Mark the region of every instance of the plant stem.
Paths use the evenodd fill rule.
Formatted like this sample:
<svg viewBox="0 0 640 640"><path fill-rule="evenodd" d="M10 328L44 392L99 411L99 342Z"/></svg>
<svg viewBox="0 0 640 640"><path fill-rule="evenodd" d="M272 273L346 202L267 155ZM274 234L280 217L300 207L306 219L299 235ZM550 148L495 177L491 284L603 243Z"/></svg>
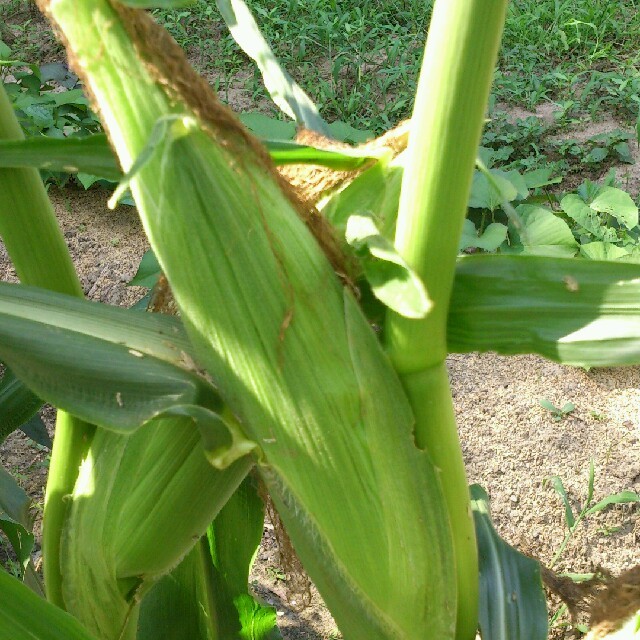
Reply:
<svg viewBox="0 0 640 640"><path fill-rule="evenodd" d="M62 578L60 564L61 541L68 503L67 498L73 491L78 475L80 464L84 458L96 428L63 411L57 411L56 427L44 502L42 544L43 554L43 567L47 600L61 608L66 609L62 591Z"/></svg>
<svg viewBox="0 0 640 640"><path fill-rule="evenodd" d="M83 292L66 245L44 186L37 169L0 169L0 232L21 283L50 289L67 294L82 296ZM24 136L4 88L0 86L0 140L22 140Z"/></svg>
<svg viewBox="0 0 640 640"><path fill-rule="evenodd" d="M47 194L37 170L26 169L0 169L0 234L22 283L82 297L82 288ZM65 509L64 496L71 493L77 474L82 452L87 445L92 428L72 416L59 411L46 493L43 528L43 552L45 583L48 598L57 605L63 606L60 588L59 545ZM0 86L0 140L19 140L25 138L4 89Z"/></svg>
<svg viewBox="0 0 640 640"><path fill-rule="evenodd" d="M390 312L386 328L388 350L414 410L416 444L428 451L440 474L453 532L458 588L458 611L456 637L462 640L474 639L477 626L478 580L477 552L467 484L446 370L446 324L459 242L496 59L506 12L507 0L437 0L434 7L414 109L408 151L409 158L404 173L396 235L396 248L423 280L433 304L431 312L423 320L410 320Z"/></svg>

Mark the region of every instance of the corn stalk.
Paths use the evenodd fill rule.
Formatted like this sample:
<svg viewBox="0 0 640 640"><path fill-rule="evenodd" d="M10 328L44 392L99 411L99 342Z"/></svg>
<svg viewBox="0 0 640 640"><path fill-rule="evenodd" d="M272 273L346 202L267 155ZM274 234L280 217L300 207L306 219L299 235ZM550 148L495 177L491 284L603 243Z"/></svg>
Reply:
<svg viewBox="0 0 640 640"><path fill-rule="evenodd" d="M0 233L21 282L81 297L83 292L50 202L37 170L29 168L2 168L0 174ZM45 523L43 539L48 577L59 576L59 558L60 536L66 508L65 497L71 492L77 476L78 466L94 428L63 412L58 412L56 438L49 472L43 519ZM0 140L23 140L24 136L5 91L0 88ZM51 580L47 586L48 597L58 605L62 602L56 580Z"/></svg>
<svg viewBox="0 0 640 640"><path fill-rule="evenodd" d="M462 225L466 216L468 196L507 5L507 0L448 0L435 3L416 97L399 204L395 243L400 254L422 279L432 302L432 309L424 319L408 319L390 311L385 328L388 350L416 417L415 436L417 445L427 451L440 474L452 524L459 598L456 638L474 639L477 627L478 577L477 548L466 477L459 441L445 361L447 353L447 321Z"/></svg>

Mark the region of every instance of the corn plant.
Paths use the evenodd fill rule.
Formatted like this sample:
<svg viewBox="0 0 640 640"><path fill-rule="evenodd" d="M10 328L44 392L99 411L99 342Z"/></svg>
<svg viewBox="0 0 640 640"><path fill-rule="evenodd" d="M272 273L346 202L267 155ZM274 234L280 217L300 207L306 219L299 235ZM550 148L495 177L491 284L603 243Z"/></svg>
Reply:
<svg viewBox="0 0 640 640"><path fill-rule="evenodd" d="M35 395L59 407L45 507L43 542L45 601L0 571L0 591L10 606L0 608L0 637L23 638L192 638L278 638L274 612L254 600L247 588L248 571L263 528L263 494L269 494L303 565L325 599L345 639L475 638L479 621L484 638L543 638L547 626L538 569L497 544L488 519L487 495L476 489L470 500L444 360L449 351L535 352L568 364L613 365L640 362L638 267L633 265L521 256L458 256L458 248L507 0L440 0L435 4L406 148L381 145L339 152L257 141L192 70L177 45L139 7L182 3L103 0L39 0L39 5L57 29L105 129L116 163L104 138L72 142L22 141L7 101L0 101L2 166L0 179L0 230L23 285L0 284L0 357ZM34 168L45 163L122 175L121 189L130 187L147 235L179 307L179 318L114 308L81 300L79 285ZM275 170L272 157L284 162L308 161L354 172L339 186L304 198ZM312 103L286 87L280 103L308 127L325 130ZM229 25L256 28L239 0L218 3ZM522 583L538 587L529 598Z"/></svg>

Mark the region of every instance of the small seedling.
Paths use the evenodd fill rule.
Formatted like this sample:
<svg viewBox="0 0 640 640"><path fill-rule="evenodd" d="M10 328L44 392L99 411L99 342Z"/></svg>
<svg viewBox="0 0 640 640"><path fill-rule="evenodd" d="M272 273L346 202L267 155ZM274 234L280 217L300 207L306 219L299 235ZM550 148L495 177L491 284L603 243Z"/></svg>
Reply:
<svg viewBox="0 0 640 640"><path fill-rule="evenodd" d="M570 402L565 403L562 408L557 407L552 403L546 399L540 399L539 404L544 408L551 412L552 416L555 421L560 421L575 410L575 405Z"/></svg>
<svg viewBox="0 0 640 640"><path fill-rule="evenodd" d="M2 568L8 572L12 576L20 580L22 578L22 574L21 569L19 564L16 560L11 557L7 557L3 559ZM5 538L0 538L0 550L6 553L5 548L7 544L4 539Z"/></svg>
<svg viewBox="0 0 640 640"><path fill-rule="evenodd" d="M622 526L605 526L600 528L597 532L602 535L606 537L610 536L618 532L622 529Z"/></svg>
<svg viewBox="0 0 640 640"><path fill-rule="evenodd" d="M640 503L640 495L632 491L627 490L619 493L609 495L595 504L593 503L594 487L594 463L591 459L589 470L587 495L584 503L578 506L579 511L575 514L569 499L561 478L555 475L544 480L543 485L550 484L562 499L565 512L565 520L568 530L565 537L549 566L551 568L556 564L582 520L594 514L602 511L610 505L629 503Z"/></svg>
<svg viewBox="0 0 640 640"><path fill-rule="evenodd" d="M284 572L280 568L272 566L268 566L266 570L268 576L274 583L278 582L282 582L286 581L286 576Z"/></svg>

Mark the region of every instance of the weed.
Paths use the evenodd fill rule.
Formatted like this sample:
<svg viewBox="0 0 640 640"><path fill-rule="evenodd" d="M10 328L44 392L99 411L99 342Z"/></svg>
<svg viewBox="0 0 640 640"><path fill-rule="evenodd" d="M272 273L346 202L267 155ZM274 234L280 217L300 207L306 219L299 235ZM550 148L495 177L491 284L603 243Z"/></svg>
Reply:
<svg viewBox="0 0 640 640"><path fill-rule="evenodd" d="M22 572L19 562L17 562L13 553L11 546L3 535L0 535L0 552L3 556L0 570L5 570L16 578L21 580Z"/></svg>
<svg viewBox="0 0 640 640"><path fill-rule="evenodd" d="M577 512L574 511L560 476L553 476L544 480L543 485L550 484L563 501L566 525L568 530L561 544L549 565L551 569L560 558L581 522L586 518L602 511L611 505L630 503L640 503L640 495L631 491L625 491L615 494L611 494L594 504L594 463L591 459L589 468L587 494L583 505L578 505Z"/></svg>
<svg viewBox="0 0 640 640"><path fill-rule="evenodd" d="M280 582L286 582L286 574L278 567L272 566L268 566L266 569L267 576L275 583Z"/></svg>
<svg viewBox="0 0 640 640"><path fill-rule="evenodd" d="M618 532L624 527L620 526L603 526L597 530L598 533L606 537L613 535Z"/></svg>
<svg viewBox="0 0 640 640"><path fill-rule="evenodd" d="M551 146L563 159L573 158L575 162L590 168L601 164L607 159L630 164L634 164L634 160L631 154L628 143L634 136L630 133L617 129L610 132L595 135L584 141L573 139L551 142Z"/></svg>
<svg viewBox="0 0 640 640"><path fill-rule="evenodd" d="M21 64L0 65L3 75L4 87L13 103L19 120L26 134L30 136L45 135L58 138L74 135L86 135L100 131L99 120L90 109L88 101L78 84L78 79L62 64L51 64L40 66L30 65L26 68ZM12 79L7 75L10 70ZM60 92L60 88L67 89Z"/></svg>
<svg viewBox="0 0 640 640"><path fill-rule="evenodd" d="M561 408L557 407L552 403L548 400L544 399L540 399L539 404L544 408L551 412L552 416L555 421L560 421L571 413L575 410L575 405L570 402L565 403Z"/></svg>

